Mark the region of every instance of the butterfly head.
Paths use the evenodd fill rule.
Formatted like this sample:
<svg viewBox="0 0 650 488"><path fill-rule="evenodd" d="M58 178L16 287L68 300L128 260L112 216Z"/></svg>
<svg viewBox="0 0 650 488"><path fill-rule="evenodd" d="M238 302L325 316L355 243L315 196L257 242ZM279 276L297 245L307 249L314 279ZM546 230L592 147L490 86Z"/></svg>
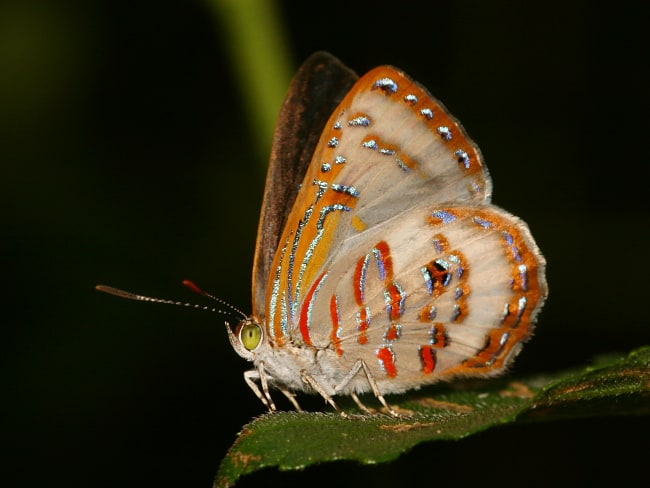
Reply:
<svg viewBox="0 0 650 488"><path fill-rule="evenodd" d="M252 362L265 343L265 332L263 326L251 317L247 317L239 323L233 331L228 322L226 322L226 328L229 340L234 350L243 358Z"/></svg>

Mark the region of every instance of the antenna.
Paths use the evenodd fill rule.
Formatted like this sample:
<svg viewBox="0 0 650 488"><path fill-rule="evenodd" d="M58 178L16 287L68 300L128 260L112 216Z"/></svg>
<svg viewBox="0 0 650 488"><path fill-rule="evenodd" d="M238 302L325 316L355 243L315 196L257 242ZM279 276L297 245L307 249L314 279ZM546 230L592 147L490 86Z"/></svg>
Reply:
<svg viewBox="0 0 650 488"><path fill-rule="evenodd" d="M247 315L239 309L235 307L229 303L205 291L193 282L186 279L182 281L183 285L184 285L196 293L211 299L229 308L240 315L242 319L246 319Z"/></svg>
<svg viewBox="0 0 650 488"><path fill-rule="evenodd" d="M195 292L201 295L209 298L223 305L228 307L231 311L226 311L212 307L195 304L191 303L172 300L153 297L137 294L110 286L104 285L95 285L96 290L123 298L137 301L141 301L179 306L203 310L222 314L229 315L235 312L240 315L244 320L247 316L243 312L232 305L222 300L203 290L193 282L189 280L183 280L183 284Z"/></svg>

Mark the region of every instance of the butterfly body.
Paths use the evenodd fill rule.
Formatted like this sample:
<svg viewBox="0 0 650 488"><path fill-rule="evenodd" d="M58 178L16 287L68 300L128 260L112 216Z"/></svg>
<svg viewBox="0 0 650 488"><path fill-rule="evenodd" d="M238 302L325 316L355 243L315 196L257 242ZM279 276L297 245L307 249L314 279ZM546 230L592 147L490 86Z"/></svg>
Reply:
<svg viewBox="0 0 650 488"><path fill-rule="evenodd" d="M334 395L351 395L360 405L356 393L372 392L386 405L383 394L397 393L460 376L490 376L502 373L532 333L533 324L547 294L543 259L525 223L490 203L492 184L479 151L458 122L429 93L397 69L386 66L371 71L357 81L328 118L295 198L285 213L274 254L258 248L255 264L265 271L254 275L254 314L228 335L236 351L256 367L245 375L249 385L269 408L274 409L268 386L278 388L298 406L292 391L317 392L335 407ZM264 232L273 195L275 182L269 179L259 232ZM319 63L339 63L334 58L320 55ZM310 74L303 71L294 84Z"/></svg>

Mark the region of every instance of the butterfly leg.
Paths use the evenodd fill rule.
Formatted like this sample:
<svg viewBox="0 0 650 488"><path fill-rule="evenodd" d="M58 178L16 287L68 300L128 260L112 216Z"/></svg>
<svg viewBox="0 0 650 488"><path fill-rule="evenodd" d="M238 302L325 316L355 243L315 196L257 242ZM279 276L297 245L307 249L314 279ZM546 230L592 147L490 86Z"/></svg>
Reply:
<svg viewBox="0 0 650 488"><path fill-rule="evenodd" d="M270 395L268 387L268 383L266 375L264 372L262 364L260 364L258 369L249 370L244 373L244 378L246 383L267 408L271 411L276 411L277 409ZM256 380L260 381L262 387L261 391L257 384Z"/></svg>
<svg viewBox="0 0 650 488"><path fill-rule="evenodd" d="M292 404L297 411L301 412L303 411L296 399L296 397L293 393L286 389L282 388L276 386L285 396Z"/></svg>
<svg viewBox="0 0 650 488"><path fill-rule="evenodd" d="M400 417L400 414L393 409L386 401L381 393L377 384L372 374L365 361L359 359L352 368L340 384L335 387L335 392L339 392L343 390L358 373L362 369L375 396L390 414L395 417ZM369 412L368 408L364 406L356 394L352 393L351 395L353 399L362 410L367 413Z"/></svg>
<svg viewBox="0 0 650 488"><path fill-rule="evenodd" d="M244 377L247 384L256 395L270 411L278 411L270 395L267 377L263 368L263 364L260 364L258 370L249 370L244 373ZM277 387L292 404L297 411L303 411L296 399L294 394L288 390L280 387ZM256 382L259 380L262 387L261 391Z"/></svg>
<svg viewBox="0 0 650 488"><path fill-rule="evenodd" d="M349 415L340 408L333 399L332 397L318 381L312 376L306 372L302 370L301 375L304 382L309 385L325 399L339 414L345 418L350 418Z"/></svg>
<svg viewBox="0 0 650 488"><path fill-rule="evenodd" d="M359 408L361 410L365 413L369 415L373 413L361 402L361 401L356 393L352 392L350 395Z"/></svg>

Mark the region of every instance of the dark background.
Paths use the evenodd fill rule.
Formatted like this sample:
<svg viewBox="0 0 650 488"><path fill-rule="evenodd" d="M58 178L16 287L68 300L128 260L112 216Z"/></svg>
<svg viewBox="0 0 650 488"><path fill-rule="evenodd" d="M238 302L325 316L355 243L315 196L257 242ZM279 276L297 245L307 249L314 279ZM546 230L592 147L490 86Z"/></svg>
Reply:
<svg viewBox="0 0 650 488"><path fill-rule="evenodd" d="M204 302L179 284L186 277L247 312L250 308L250 275L265 168L238 85L230 38L206 1L6 1L0 9L0 107L3 302L2 371L3 486L210 486L219 464L241 427L264 409L241 378L248 365L230 349L220 316L185 309L130 302L94 292L95 283L107 283L144 294ZM514 376L586 366L598 354L627 351L648 343L648 207L648 14L635 3L608 2L606 8L589 2L284 2L277 4L293 68L315 50L327 49L360 73L380 64L395 64L426 86L457 116L481 147L494 180L494 202L527 220L547 260L551 294L534 339L525 347L514 368ZM365 468L339 462L296 473L267 472L244 479L240 486L258 486L262 483L407 486L421 479L432 485L450 484L591 486L596 482L639 487L647 476L648 418L606 418L497 429L458 442L421 445L395 463Z"/></svg>

